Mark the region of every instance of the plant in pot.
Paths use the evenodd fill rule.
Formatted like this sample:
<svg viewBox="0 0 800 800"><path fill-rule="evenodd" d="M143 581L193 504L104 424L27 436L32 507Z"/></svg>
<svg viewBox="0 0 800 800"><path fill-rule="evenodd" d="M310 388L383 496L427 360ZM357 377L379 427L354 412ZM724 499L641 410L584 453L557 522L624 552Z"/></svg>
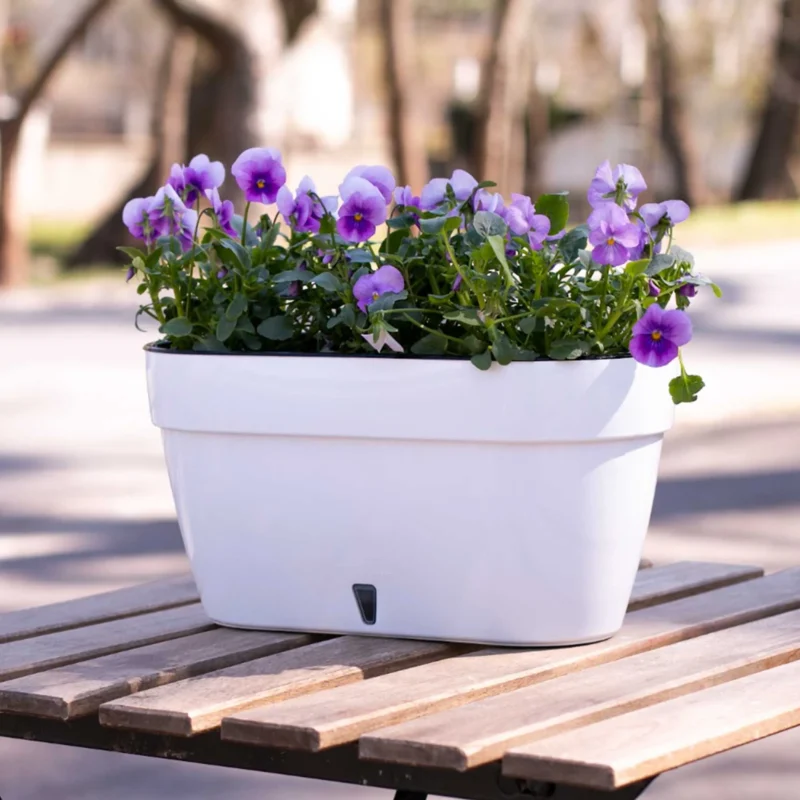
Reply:
<svg viewBox="0 0 800 800"><path fill-rule="evenodd" d="M182 534L205 609L220 625L429 638L509 645L558 645L601 640L619 630L631 591L651 511L662 439L673 420L673 403L695 401L703 380L685 371L680 348L692 338L687 309L698 287L715 285L694 271L693 258L672 243L673 229L690 211L682 201L636 205L646 183L634 166L602 164L591 183L589 222L568 230L568 200L564 194L503 198L462 170L430 181L417 196L381 166L359 166L346 175L336 197L320 196L308 177L292 192L277 150L245 151L230 170L248 200L242 217L219 194L226 170L203 155L173 169L167 184L153 197L131 201L123 219L144 249L124 248L144 302L139 313L156 321L163 338L145 348L152 419L160 429Z"/></svg>

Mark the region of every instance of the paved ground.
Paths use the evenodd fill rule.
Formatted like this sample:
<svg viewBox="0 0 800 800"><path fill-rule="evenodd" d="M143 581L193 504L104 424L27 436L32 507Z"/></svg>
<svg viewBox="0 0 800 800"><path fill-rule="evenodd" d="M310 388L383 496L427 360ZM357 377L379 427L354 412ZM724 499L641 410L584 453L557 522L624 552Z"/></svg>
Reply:
<svg viewBox="0 0 800 800"><path fill-rule="evenodd" d="M140 346L147 338L132 329L133 292L107 281L0 295L0 610L54 601L178 572L185 566L157 437L148 420ZM668 436L647 554L658 561L690 558L759 563L773 569L800 562L800 318L794 300L800 287L795 243L699 253L699 261L727 290L723 303L701 302L694 316L698 340L687 350L690 368L703 374L710 386L696 406L680 408L675 430ZM0 743L0 793L4 800L143 800L153 798L238 798L388 797L384 791L322 786L308 782L6 741ZM652 800L728 796L743 800L783 800L800 792L800 731L772 738L665 776L647 793Z"/></svg>

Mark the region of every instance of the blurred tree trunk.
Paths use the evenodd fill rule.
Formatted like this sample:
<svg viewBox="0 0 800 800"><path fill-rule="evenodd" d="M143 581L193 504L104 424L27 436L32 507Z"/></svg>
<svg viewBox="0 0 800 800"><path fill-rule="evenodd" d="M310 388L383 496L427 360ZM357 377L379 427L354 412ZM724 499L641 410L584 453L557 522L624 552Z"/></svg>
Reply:
<svg viewBox="0 0 800 800"><path fill-rule="evenodd" d="M674 48L661 7L660 0L639 0L639 11L647 42L647 71L644 90L646 103L651 102L652 112L649 122L653 127L650 133L655 141L659 140L672 169L676 196L691 204L701 201L704 194L700 171L700 166L683 99L679 67Z"/></svg>
<svg viewBox="0 0 800 800"><path fill-rule="evenodd" d="M163 182L172 164L185 161L187 150L189 100L197 42L195 33L184 27L174 27L166 41L158 70L159 79L153 104L152 121L153 150L148 165L136 184L65 261L65 269L93 263L122 263L122 257L115 248L128 236L121 222L122 209L130 198L152 195Z"/></svg>
<svg viewBox="0 0 800 800"><path fill-rule="evenodd" d="M477 110L478 130L473 168L478 179L490 179L496 181L500 192L517 191L523 188L525 167L525 143L523 114L522 110L528 79L527 70L519 71L519 63L529 63L523 56L524 47L530 35L530 21L534 4L532 0L496 0L490 52L483 69Z"/></svg>
<svg viewBox="0 0 800 800"><path fill-rule="evenodd" d="M535 199L544 189L543 163L546 144L549 133L549 100L539 89L536 80L532 77L530 81L527 104L527 144L525 150L525 175L524 192ZM535 76L535 60L533 60L531 73Z"/></svg>
<svg viewBox="0 0 800 800"><path fill-rule="evenodd" d="M257 78L252 53L242 34L217 15L179 0L153 0L169 17L176 29L191 33L196 43L202 43L212 51L216 63L202 76L180 63L181 56L168 45L162 70L161 92L154 99L154 151L149 164L136 184L128 189L118 202L66 261L67 268L93 263L124 263L116 248L125 235L121 220L122 209L130 198L151 195L166 179L170 165L175 162L185 162L191 154L206 152L212 159L223 161L228 169L241 152L256 143L256 128L254 119ZM317 0L280 0L288 44L298 35L304 22L317 10ZM180 136L185 145L180 153L174 143ZM229 185L228 197L235 194L235 185ZM169 114L178 114L171 123L165 122ZM174 126L174 136L164 128ZM184 112L188 115L184 121L178 121Z"/></svg>
<svg viewBox="0 0 800 800"><path fill-rule="evenodd" d="M389 131L393 157L399 184L409 184L418 192L427 181L428 169L422 127L416 117L414 104L411 94L417 84L414 75L414 39L413 0L381 0L381 26L385 59L385 76L388 100Z"/></svg>
<svg viewBox="0 0 800 800"><path fill-rule="evenodd" d="M45 90L50 80L72 47L86 32L97 17L111 4L112 0L90 0L73 20L39 70L17 100L17 106L14 116L0 121L0 285L10 285L24 282L27 276L27 244L21 240L15 206L17 161L17 151L23 126L29 112Z"/></svg>
<svg viewBox="0 0 800 800"><path fill-rule="evenodd" d="M736 194L737 200L794 198L798 196L798 189L791 177L788 166L795 146L800 116L800 0L783 0L780 26L776 40L773 72L760 120L752 152L743 180Z"/></svg>

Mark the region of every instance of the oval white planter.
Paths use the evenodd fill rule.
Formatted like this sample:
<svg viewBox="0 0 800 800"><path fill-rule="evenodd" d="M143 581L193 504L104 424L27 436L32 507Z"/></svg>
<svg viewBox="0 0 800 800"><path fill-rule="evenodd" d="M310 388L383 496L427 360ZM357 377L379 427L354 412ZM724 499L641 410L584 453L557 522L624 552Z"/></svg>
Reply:
<svg viewBox="0 0 800 800"><path fill-rule="evenodd" d="M147 365L152 420L162 429L167 463L183 538L207 614L220 624L240 627L440 639L507 645L559 645L596 641L613 635L622 624L650 517L663 434L672 425L673 409L667 388L670 370L646 368L630 359L517 363L483 372L460 360L366 357L179 354L149 350Z"/></svg>

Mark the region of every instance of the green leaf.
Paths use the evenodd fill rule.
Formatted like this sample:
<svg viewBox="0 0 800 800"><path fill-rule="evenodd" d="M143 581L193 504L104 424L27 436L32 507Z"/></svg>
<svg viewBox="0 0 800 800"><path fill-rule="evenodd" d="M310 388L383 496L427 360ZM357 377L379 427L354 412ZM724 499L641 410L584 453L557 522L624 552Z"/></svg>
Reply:
<svg viewBox="0 0 800 800"><path fill-rule="evenodd" d="M258 351L263 348L263 343L260 338L252 333L246 332L241 332L240 336L249 350Z"/></svg>
<svg viewBox="0 0 800 800"><path fill-rule="evenodd" d="M677 404L693 402L697 400L697 395L704 387L704 381L700 376L684 374L671 380L669 386L669 390L674 403Z"/></svg>
<svg viewBox="0 0 800 800"><path fill-rule="evenodd" d="M537 213L545 215L551 221L549 234L556 234L565 228L567 224L569 215L569 204L565 194L543 194L535 201L535 209Z"/></svg>
<svg viewBox="0 0 800 800"><path fill-rule="evenodd" d="M723 293L722 294L722 289L715 283L711 283L711 287L713 292L717 298L721 298Z"/></svg>
<svg viewBox="0 0 800 800"><path fill-rule="evenodd" d="M397 230L391 231L381 244L379 252L390 254L396 253L406 238L410 236L410 231L408 227L404 227Z"/></svg>
<svg viewBox="0 0 800 800"><path fill-rule="evenodd" d="M514 359L515 348L504 333L497 333L494 338L491 348L494 358L499 364L504 365L511 363Z"/></svg>
<svg viewBox="0 0 800 800"><path fill-rule="evenodd" d="M694 268L695 264L694 256L686 250L676 245L672 245L670 248L670 253L674 258L676 264L685 265L690 270Z"/></svg>
<svg viewBox="0 0 800 800"><path fill-rule="evenodd" d="M472 364L481 370L487 370L491 367L492 359L491 351L488 349L480 353L473 355L471 359Z"/></svg>
<svg viewBox="0 0 800 800"><path fill-rule="evenodd" d="M436 216L430 218L420 219L419 224L420 229L425 233L432 234L438 234L443 231L448 232L457 229L460 224L460 217L456 216L449 217L445 216Z"/></svg>
<svg viewBox="0 0 800 800"><path fill-rule="evenodd" d="M144 294L147 290L148 286L144 283L140 283L137 287L136 290L138 295Z"/></svg>
<svg viewBox="0 0 800 800"><path fill-rule="evenodd" d="M495 187L498 186L496 182L490 180L486 180L478 183L476 187L475 186L476 190Z"/></svg>
<svg viewBox="0 0 800 800"><path fill-rule="evenodd" d="M325 235L333 235L336 231L336 219L330 214L326 214L320 222L320 229L319 233Z"/></svg>
<svg viewBox="0 0 800 800"><path fill-rule="evenodd" d="M590 351L591 347L587 342L575 339L562 339L552 342L548 355L552 358L558 360L573 360L581 357L585 355Z"/></svg>
<svg viewBox="0 0 800 800"><path fill-rule="evenodd" d="M536 360L540 356L535 351L524 349L518 347L514 347L514 361L532 361Z"/></svg>
<svg viewBox="0 0 800 800"><path fill-rule="evenodd" d="M249 252L238 243L230 239L222 239L215 242L213 246L215 251L220 259L227 268L231 270L241 272L249 269L251 265Z"/></svg>
<svg viewBox="0 0 800 800"><path fill-rule="evenodd" d="M255 334L255 327L251 320L245 316L241 316L236 322L236 332L243 333Z"/></svg>
<svg viewBox="0 0 800 800"><path fill-rule="evenodd" d="M447 340L435 334L427 334L411 346L411 352L418 355L443 355L447 350Z"/></svg>
<svg viewBox="0 0 800 800"><path fill-rule="evenodd" d="M364 249L353 249L348 251L347 250L346 258L349 263L373 263L376 259L374 255L370 250Z"/></svg>
<svg viewBox="0 0 800 800"><path fill-rule="evenodd" d="M299 268L276 273L272 278L273 283L278 284L292 283L297 281L305 283L311 280L315 277L313 272L305 269L299 269Z"/></svg>
<svg viewBox="0 0 800 800"><path fill-rule="evenodd" d="M397 301L406 299L408 294L406 290L396 293L388 292L383 294L367 306L369 314L376 312L384 311L392 308Z"/></svg>
<svg viewBox="0 0 800 800"><path fill-rule="evenodd" d="M462 344L470 355L478 354L484 351L486 347L486 342L471 334L462 338Z"/></svg>
<svg viewBox="0 0 800 800"><path fill-rule="evenodd" d="M316 286L327 292L335 293L340 291L343 289L343 285L340 279L332 272L323 272L315 275L311 282Z"/></svg>
<svg viewBox="0 0 800 800"><path fill-rule="evenodd" d="M223 343L218 341L213 335L209 335L198 341L194 344L192 349L197 352L223 353L228 351L228 350Z"/></svg>
<svg viewBox="0 0 800 800"><path fill-rule="evenodd" d="M444 319L464 324L470 326L481 326L483 323L479 317L476 309L457 309L456 310L445 312L443 315Z"/></svg>
<svg viewBox="0 0 800 800"><path fill-rule="evenodd" d="M236 319L232 320L223 315L218 320L215 331L216 338L221 342L225 342L231 335L236 327Z"/></svg>
<svg viewBox="0 0 800 800"><path fill-rule="evenodd" d="M258 334L267 339L279 341L284 341L291 338L294 334L294 330L292 320L288 317L284 315L279 315L270 317L262 322L257 329Z"/></svg>
<svg viewBox="0 0 800 800"><path fill-rule="evenodd" d="M250 247L255 247L258 243L258 239L251 225L248 222L245 238L245 244ZM242 215L234 214L231 220L231 224L237 235L240 240L244 223ZM234 241L229 239L226 241Z"/></svg>
<svg viewBox="0 0 800 800"><path fill-rule="evenodd" d="M486 211L480 211L475 214L473 221L473 227L481 236L487 239L492 236L496 236L500 237L506 234L507 228L505 221L498 215L492 212Z"/></svg>
<svg viewBox="0 0 800 800"><path fill-rule="evenodd" d="M656 254L644 272L647 277L653 277L667 269L671 268L676 263L674 255L669 254Z"/></svg>
<svg viewBox="0 0 800 800"><path fill-rule="evenodd" d="M644 273L645 273L651 263L651 260L645 258L634 261L628 262L624 270L626 274L635 277Z"/></svg>
<svg viewBox="0 0 800 800"><path fill-rule="evenodd" d="M578 250L578 257L580 264L587 270L598 267L594 262L590 251L584 249Z"/></svg>
<svg viewBox="0 0 800 800"><path fill-rule="evenodd" d="M585 249L588 241L588 226L584 225L580 225L568 232L558 243L558 248L566 264L567 263L573 263L579 256L579 251Z"/></svg>
<svg viewBox="0 0 800 800"><path fill-rule="evenodd" d="M247 298L241 293L236 293L225 311L225 317L231 321L236 321L247 308ZM222 341L224 341L223 337L218 337Z"/></svg>
<svg viewBox="0 0 800 800"><path fill-rule="evenodd" d="M133 260L137 258L146 259L148 254L139 249L131 247L123 246L119 246L115 249L125 254Z"/></svg>
<svg viewBox="0 0 800 800"><path fill-rule="evenodd" d="M506 281L508 287L512 286L516 282L507 262L505 252L505 241L503 237L499 235L492 235L487 237L487 241L491 247L497 259L501 265Z"/></svg>
<svg viewBox="0 0 800 800"><path fill-rule="evenodd" d="M327 329L332 329L342 324L352 328L356 322L356 316L354 306L349 304L343 306L339 313L327 321Z"/></svg>
<svg viewBox="0 0 800 800"><path fill-rule="evenodd" d="M407 229L413 224L415 224L415 215L408 213L398 214L387 219L386 223L388 230Z"/></svg>
<svg viewBox="0 0 800 800"><path fill-rule="evenodd" d="M193 326L191 322L185 317L176 317L166 322L159 328L160 332L168 335L177 337L184 336L191 334Z"/></svg>
<svg viewBox="0 0 800 800"><path fill-rule="evenodd" d="M526 334L531 334L539 323L538 317L534 315L520 319L517 323L517 325L522 332Z"/></svg>

